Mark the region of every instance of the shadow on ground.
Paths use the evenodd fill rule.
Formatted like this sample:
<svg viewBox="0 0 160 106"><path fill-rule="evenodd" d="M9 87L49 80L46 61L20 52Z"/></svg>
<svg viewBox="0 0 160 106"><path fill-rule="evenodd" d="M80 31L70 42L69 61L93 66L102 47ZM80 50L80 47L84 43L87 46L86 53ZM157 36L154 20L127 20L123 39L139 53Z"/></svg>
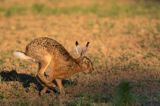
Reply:
<svg viewBox="0 0 160 106"><path fill-rule="evenodd" d="M3 70L5 71L0 72L0 75L2 78L1 77L2 81L20 81L18 82L22 83L23 87L25 88L29 87L31 83L34 83L37 87L38 90L41 90L42 88L41 84L38 82L37 78L27 74L22 73L18 73L14 70L8 71Z"/></svg>
<svg viewBox="0 0 160 106"><path fill-rule="evenodd" d="M0 74L2 81L18 81L22 84L24 88L30 87L31 82L32 83L36 85L36 87L39 91L43 89L42 88L41 84L36 77L34 77L31 75L23 73L17 73L16 70L7 71L5 70L3 71L1 71ZM65 86L72 85L76 85L76 82L68 80L63 80L64 87ZM56 83L54 80L53 83Z"/></svg>

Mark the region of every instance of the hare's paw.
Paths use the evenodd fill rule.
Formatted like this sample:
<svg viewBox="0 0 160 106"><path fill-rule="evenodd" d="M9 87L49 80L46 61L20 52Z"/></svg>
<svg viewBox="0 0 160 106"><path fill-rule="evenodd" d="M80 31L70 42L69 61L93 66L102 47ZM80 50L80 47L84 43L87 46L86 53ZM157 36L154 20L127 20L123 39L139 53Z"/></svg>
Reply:
<svg viewBox="0 0 160 106"><path fill-rule="evenodd" d="M45 94L47 92L48 88L46 87L45 87L39 92L39 96L41 96Z"/></svg>

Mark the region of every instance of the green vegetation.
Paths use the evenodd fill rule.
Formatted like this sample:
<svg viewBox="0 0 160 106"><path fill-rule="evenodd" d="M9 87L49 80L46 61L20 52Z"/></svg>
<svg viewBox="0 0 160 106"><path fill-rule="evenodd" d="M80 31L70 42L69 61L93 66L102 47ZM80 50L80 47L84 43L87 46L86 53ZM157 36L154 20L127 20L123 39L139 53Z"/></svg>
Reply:
<svg viewBox="0 0 160 106"><path fill-rule="evenodd" d="M34 4L30 7L27 8L20 5L14 5L8 8L2 7L0 7L0 13L1 13L5 16L10 16L18 14L18 15L27 14L27 11L30 11L31 13L43 15L53 15L66 14L66 15L79 13L82 14L92 14L96 15L100 17L127 17L142 16L146 16L152 18L160 18L160 8L159 3L155 2L149 2L149 3L144 1L132 3L120 4L115 2L111 2L109 6L108 4L109 3L105 1L104 4L98 4L98 2L94 4L87 6L82 6L78 5L69 7L51 7L44 4L38 4L40 3Z"/></svg>
<svg viewBox="0 0 160 106"><path fill-rule="evenodd" d="M4 62L1 58L0 60L0 64L1 66Z"/></svg>
<svg viewBox="0 0 160 106"><path fill-rule="evenodd" d="M5 98L4 93L2 92L0 92L0 100L4 98Z"/></svg>
<svg viewBox="0 0 160 106"><path fill-rule="evenodd" d="M13 15L17 15L16 14L20 15L24 14L26 10L25 7L23 7L19 5L14 5L6 9L5 10L4 15L7 17L9 17Z"/></svg>
<svg viewBox="0 0 160 106"><path fill-rule="evenodd" d="M76 82L71 80L65 80L63 81L64 87L66 87L71 86L69 87L76 85Z"/></svg>
<svg viewBox="0 0 160 106"><path fill-rule="evenodd" d="M34 13L47 15L48 14L52 14L52 8L45 6L47 5L41 4L34 4L32 7L32 12Z"/></svg>
<svg viewBox="0 0 160 106"><path fill-rule="evenodd" d="M71 101L66 105L69 106L92 106L93 104L94 103L99 104L103 103L107 103L109 99L109 97L105 94L95 94L97 95L86 93L81 92L74 96L75 98L75 99Z"/></svg>
<svg viewBox="0 0 160 106"><path fill-rule="evenodd" d="M134 106L135 104L135 99L133 93L131 92L132 88L131 84L130 83L126 81L123 81L117 86L115 94L113 98L113 106Z"/></svg>
<svg viewBox="0 0 160 106"><path fill-rule="evenodd" d="M0 75L0 85L2 82L2 77Z"/></svg>
<svg viewBox="0 0 160 106"><path fill-rule="evenodd" d="M0 12L4 12L5 10L5 8L1 7L0 8Z"/></svg>

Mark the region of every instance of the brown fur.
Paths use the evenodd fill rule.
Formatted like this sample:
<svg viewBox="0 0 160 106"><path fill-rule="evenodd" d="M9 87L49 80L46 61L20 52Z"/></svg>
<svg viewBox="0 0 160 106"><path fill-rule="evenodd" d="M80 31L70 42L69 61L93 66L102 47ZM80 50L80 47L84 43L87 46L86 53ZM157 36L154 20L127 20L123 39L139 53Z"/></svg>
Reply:
<svg viewBox="0 0 160 106"><path fill-rule="evenodd" d="M62 79L68 78L69 77L76 73L84 71L92 71L93 69L92 63L89 58L88 58L85 56L80 56L80 57L76 59L71 56L68 52L61 44L54 40L46 37L42 37L34 40L27 45L26 48L25 54L30 57L36 60L39 64L39 68L37 76L42 83L46 86L42 92L40 93L46 92L47 88L54 89L54 87L52 83L53 80L56 80L60 93L64 93L62 82ZM44 74L46 70L49 67L51 71L48 74L48 78L46 78ZM89 43L89 41L87 44L87 48Z"/></svg>

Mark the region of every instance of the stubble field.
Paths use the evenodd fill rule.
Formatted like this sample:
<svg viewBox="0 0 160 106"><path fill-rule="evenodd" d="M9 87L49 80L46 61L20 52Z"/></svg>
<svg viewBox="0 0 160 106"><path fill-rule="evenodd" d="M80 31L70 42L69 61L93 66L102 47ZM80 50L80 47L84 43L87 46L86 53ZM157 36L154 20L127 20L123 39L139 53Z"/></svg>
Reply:
<svg viewBox="0 0 160 106"><path fill-rule="evenodd" d="M49 0L36 2L36 0L26 0L28 1L14 0L10 1L4 0L0 0L0 78L0 105L5 106L12 105L18 106L55 106L59 105L78 106L109 106L113 105L118 106L134 105L139 106L160 106L160 26L160 2L157 0L135 1L137 0L120 0L116 1L112 0L100 0L102 1L94 0ZM43 36L53 38L62 44L70 52L73 57L78 57L75 50L75 41L78 40L83 47L88 40L90 42L90 46L87 55L93 62L95 70L90 74L79 73L75 75L70 79L66 79L64 83L66 95L62 96L58 95L58 94L54 96L49 93L41 96L38 95L39 90L42 88L35 78L38 68L36 63L20 60L13 56L13 52L16 50L24 51L27 44L32 40L38 37L42 37Z"/></svg>

